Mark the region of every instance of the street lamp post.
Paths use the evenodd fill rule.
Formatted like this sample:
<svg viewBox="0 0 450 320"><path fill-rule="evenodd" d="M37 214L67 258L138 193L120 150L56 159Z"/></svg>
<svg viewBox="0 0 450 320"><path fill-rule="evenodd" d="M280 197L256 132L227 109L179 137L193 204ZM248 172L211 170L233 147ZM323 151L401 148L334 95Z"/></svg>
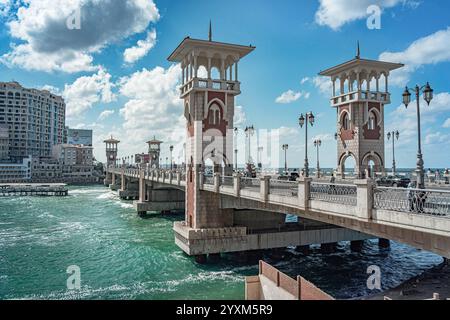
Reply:
<svg viewBox="0 0 450 320"><path fill-rule="evenodd" d="M170 170L173 170L173 164L172 155L174 147L172 144L170 147Z"/></svg>
<svg viewBox="0 0 450 320"><path fill-rule="evenodd" d="M251 161L251 138L254 134L254 130L255 131L253 124L252 126L247 126L245 130L246 135L248 139L248 150L249 148L248 155L248 163L252 162Z"/></svg>
<svg viewBox="0 0 450 320"><path fill-rule="evenodd" d="M262 169L262 153L264 149L263 147L258 147L258 168L261 169Z"/></svg>
<svg viewBox="0 0 450 320"><path fill-rule="evenodd" d="M429 106L433 98L433 90L428 83L420 88L417 84L414 89L410 89L406 86L403 96L403 102L406 108L407 108L411 101L411 91L415 93L416 97L417 116L418 136L418 141L417 164L416 170L417 180L417 188L424 189L425 185L424 176L425 176L424 169L424 164L421 145L421 131L420 108L420 95L422 91L425 100Z"/></svg>
<svg viewBox="0 0 450 320"><path fill-rule="evenodd" d="M306 113L306 115L301 114L299 118L299 124L302 129L304 125L305 127L305 152L304 171L304 175L305 177L309 177L309 173L308 152L308 122L312 127L314 124L315 118L312 112L308 112L310 113Z"/></svg>
<svg viewBox="0 0 450 320"><path fill-rule="evenodd" d="M392 173L394 177L396 174L396 169L395 150L395 140L398 140L399 138L399 131L392 131L387 134L388 141L392 138L392 154L393 158L392 169Z"/></svg>
<svg viewBox="0 0 450 320"><path fill-rule="evenodd" d="M314 139L314 146L316 147L317 155L317 170L316 174L317 178L320 178L320 168L319 151L320 146L321 148L322 142L320 139L316 139L315 141Z"/></svg>
<svg viewBox="0 0 450 320"><path fill-rule="evenodd" d="M289 145L287 144L283 144L282 147L283 152L284 150L285 164L285 173L289 172L288 171L287 158L287 151L289 147Z"/></svg>
<svg viewBox="0 0 450 320"><path fill-rule="evenodd" d="M237 144L238 136L238 130L239 130L236 126L234 129L235 136L234 137L235 141L234 142L235 147L234 151L235 157L235 170L237 173L238 169L238 148Z"/></svg>

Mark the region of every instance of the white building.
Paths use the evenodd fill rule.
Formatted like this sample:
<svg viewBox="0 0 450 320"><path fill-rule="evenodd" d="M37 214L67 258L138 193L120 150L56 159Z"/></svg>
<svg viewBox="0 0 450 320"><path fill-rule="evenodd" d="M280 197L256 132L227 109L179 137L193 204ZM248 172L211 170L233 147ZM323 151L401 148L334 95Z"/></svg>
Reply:
<svg viewBox="0 0 450 320"><path fill-rule="evenodd" d="M13 183L28 182L32 179L31 168L32 160L31 156L26 158L20 163L0 163L0 183Z"/></svg>

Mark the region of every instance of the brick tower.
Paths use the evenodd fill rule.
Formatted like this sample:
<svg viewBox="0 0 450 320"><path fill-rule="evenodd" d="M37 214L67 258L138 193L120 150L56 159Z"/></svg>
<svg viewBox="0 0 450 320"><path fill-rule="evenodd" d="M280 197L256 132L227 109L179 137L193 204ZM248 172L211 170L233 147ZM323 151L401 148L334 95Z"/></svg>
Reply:
<svg viewBox="0 0 450 320"><path fill-rule="evenodd" d="M231 175L233 166L233 122L235 102L235 97L241 93L238 78L238 61L254 50L254 47L212 41L211 28L208 40L200 40L187 37L179 45L167 60L181 64L182 72L181 98L184 102L184 115L186 119L187 135L186 149L187 173L186 196L186 225L193 229L210 228L232 226L233 222L232 210L225 210L219 209L219 195L214 199L206 199L200 196L199 181L205 161L209 159L213 162L216 172L221 167L226 175Z"/></svg>
<svg viewBox="0 0 450 320"><path fill-rule="evenodd" d="M366 177L367 172L371 177L376 172L385 172L384 115L385 105L390 104L390 94L388 88L388 79L391 71L403 67L403 64L364 59L360 58L359 44L356 57L349 61L318 73L322 76L330 76L332 83L332 91L331 106L337 109L337 132L336 136L338 143L338 173L344 176L345 170L345 162L349 157L353 157L355 164L355 173L360 178Z"/></svg>
<svg viewBox="0 0 450 320"><path fill-rule="evenodd" d="M116 161L118 152L118 145L121 141L114 139L111 135L111 138L104 141L104 142L106 146L107 168L111 166L116 165Z"/></svg>

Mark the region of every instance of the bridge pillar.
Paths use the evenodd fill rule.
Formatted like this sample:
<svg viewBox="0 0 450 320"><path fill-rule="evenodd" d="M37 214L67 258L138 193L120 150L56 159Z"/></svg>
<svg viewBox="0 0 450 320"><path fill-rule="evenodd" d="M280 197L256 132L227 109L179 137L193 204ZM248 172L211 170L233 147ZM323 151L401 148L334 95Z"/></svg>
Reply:
<svg viewBox="0 0 450 320"><path fill-rule="evenodd" d="M125 191L126 187L125 173L123 168L122 167L121 176L121 189L119 190L124 191Z"/></svg>
<svg viewBox="0 0 450 320"><path fill-rule="evenodd" d="M362 240L354 240L356 241L351 241L350 244L351 251L356 252L360 252L362 250L364 243L364 241Z"/></svg>
<svg viewBox="0 0 450 320"><path fill-rule="evenodd" d="M113 178L111 178L115 175L107 170L105 174L105 178L104 183L105 186L109 186L110 185Z"/></svg>
<svg viewBox="0 0 450 320"><path fill-rule="evenodd" d="M301 178L297 179L298 183L298 193L299 205L300 207L305 209L305 210L309 209L310 193L310 187L312 179L313 178L305 177L299 177Z"/></svg>
<svg viewBox="0 0 450 320"><path fill-rule="evenodd" d="M380 248L390 248L390 240L388 239L381 238L378 240L378 244Z"/></svg>
<svg viewBox="0 0 450 320"><path fill-rule="evenodd" d="M214 176L214 191L217 193L221 192L220 191L220 177L221 177L220 173L216 173L218 172L214 173L213 178Z"/></svg>
<svg viewBox="0 0 450 320"><path fill-rule="evenodd" d="M113 184L113 186L116 182L116 176L114 172L112 173L111 174L111 184Z"/></svg>
<svg viewBox="0 0 450 320"><path fill-rule="evenodd" d="M260 194L262 201L266 202L268 201L270 186L270 181L271 177L269 176L265 176L260 178Z"/></svg>
<svg viewBox="0 0 450 320"><path fill-rule="evenodd" d="M363 179L361 180L355 180L354 183L357 187L357 214L358 218L367 221L372 219L373 197L373 180L369 179Z"/></svg>
<svg viewBox="0 0 450 320"><path fill-rule="evenodd" d="M233 174L234 188L234 192L236 197L238 198L240 197L241 183L241 175L238 171L238 173Z"/></svg>
<svg viewBox="0 0 450 320"><path fill-rule="evenodd" d="M332 253L336 252L337 248L337 243L335 242L333 243L322 243L321 246L321 252L325 254Z"/></svg>

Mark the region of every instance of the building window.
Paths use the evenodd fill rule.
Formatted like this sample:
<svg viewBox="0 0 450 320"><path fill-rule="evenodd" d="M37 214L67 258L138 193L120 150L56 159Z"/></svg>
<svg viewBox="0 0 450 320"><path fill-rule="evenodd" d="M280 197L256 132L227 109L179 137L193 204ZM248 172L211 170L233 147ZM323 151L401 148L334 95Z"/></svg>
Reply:
<svg viewBox="0 0 450 320"><path fill-rule="evenodd" d="M375 114L372 112L371 111L369 115L368 128L370 130L375 130L377 122L377 120Z"/></svg>
<svg viewBox="0 0 450 320"><path fill-rule="evenodd" d="M350 126L350 121L349 116L347 112L344 112L344 114L342 120L342 126L344 129L345 130L349 130L351 125Z"/></svg>
<svg viewBox="0 0 450 320"><path fill-rule="evenodd" d="M219 125L220 123L220 109L218 105L216 104L214 104L210 107L209 112L209 124L212 125Z"/></svg>

